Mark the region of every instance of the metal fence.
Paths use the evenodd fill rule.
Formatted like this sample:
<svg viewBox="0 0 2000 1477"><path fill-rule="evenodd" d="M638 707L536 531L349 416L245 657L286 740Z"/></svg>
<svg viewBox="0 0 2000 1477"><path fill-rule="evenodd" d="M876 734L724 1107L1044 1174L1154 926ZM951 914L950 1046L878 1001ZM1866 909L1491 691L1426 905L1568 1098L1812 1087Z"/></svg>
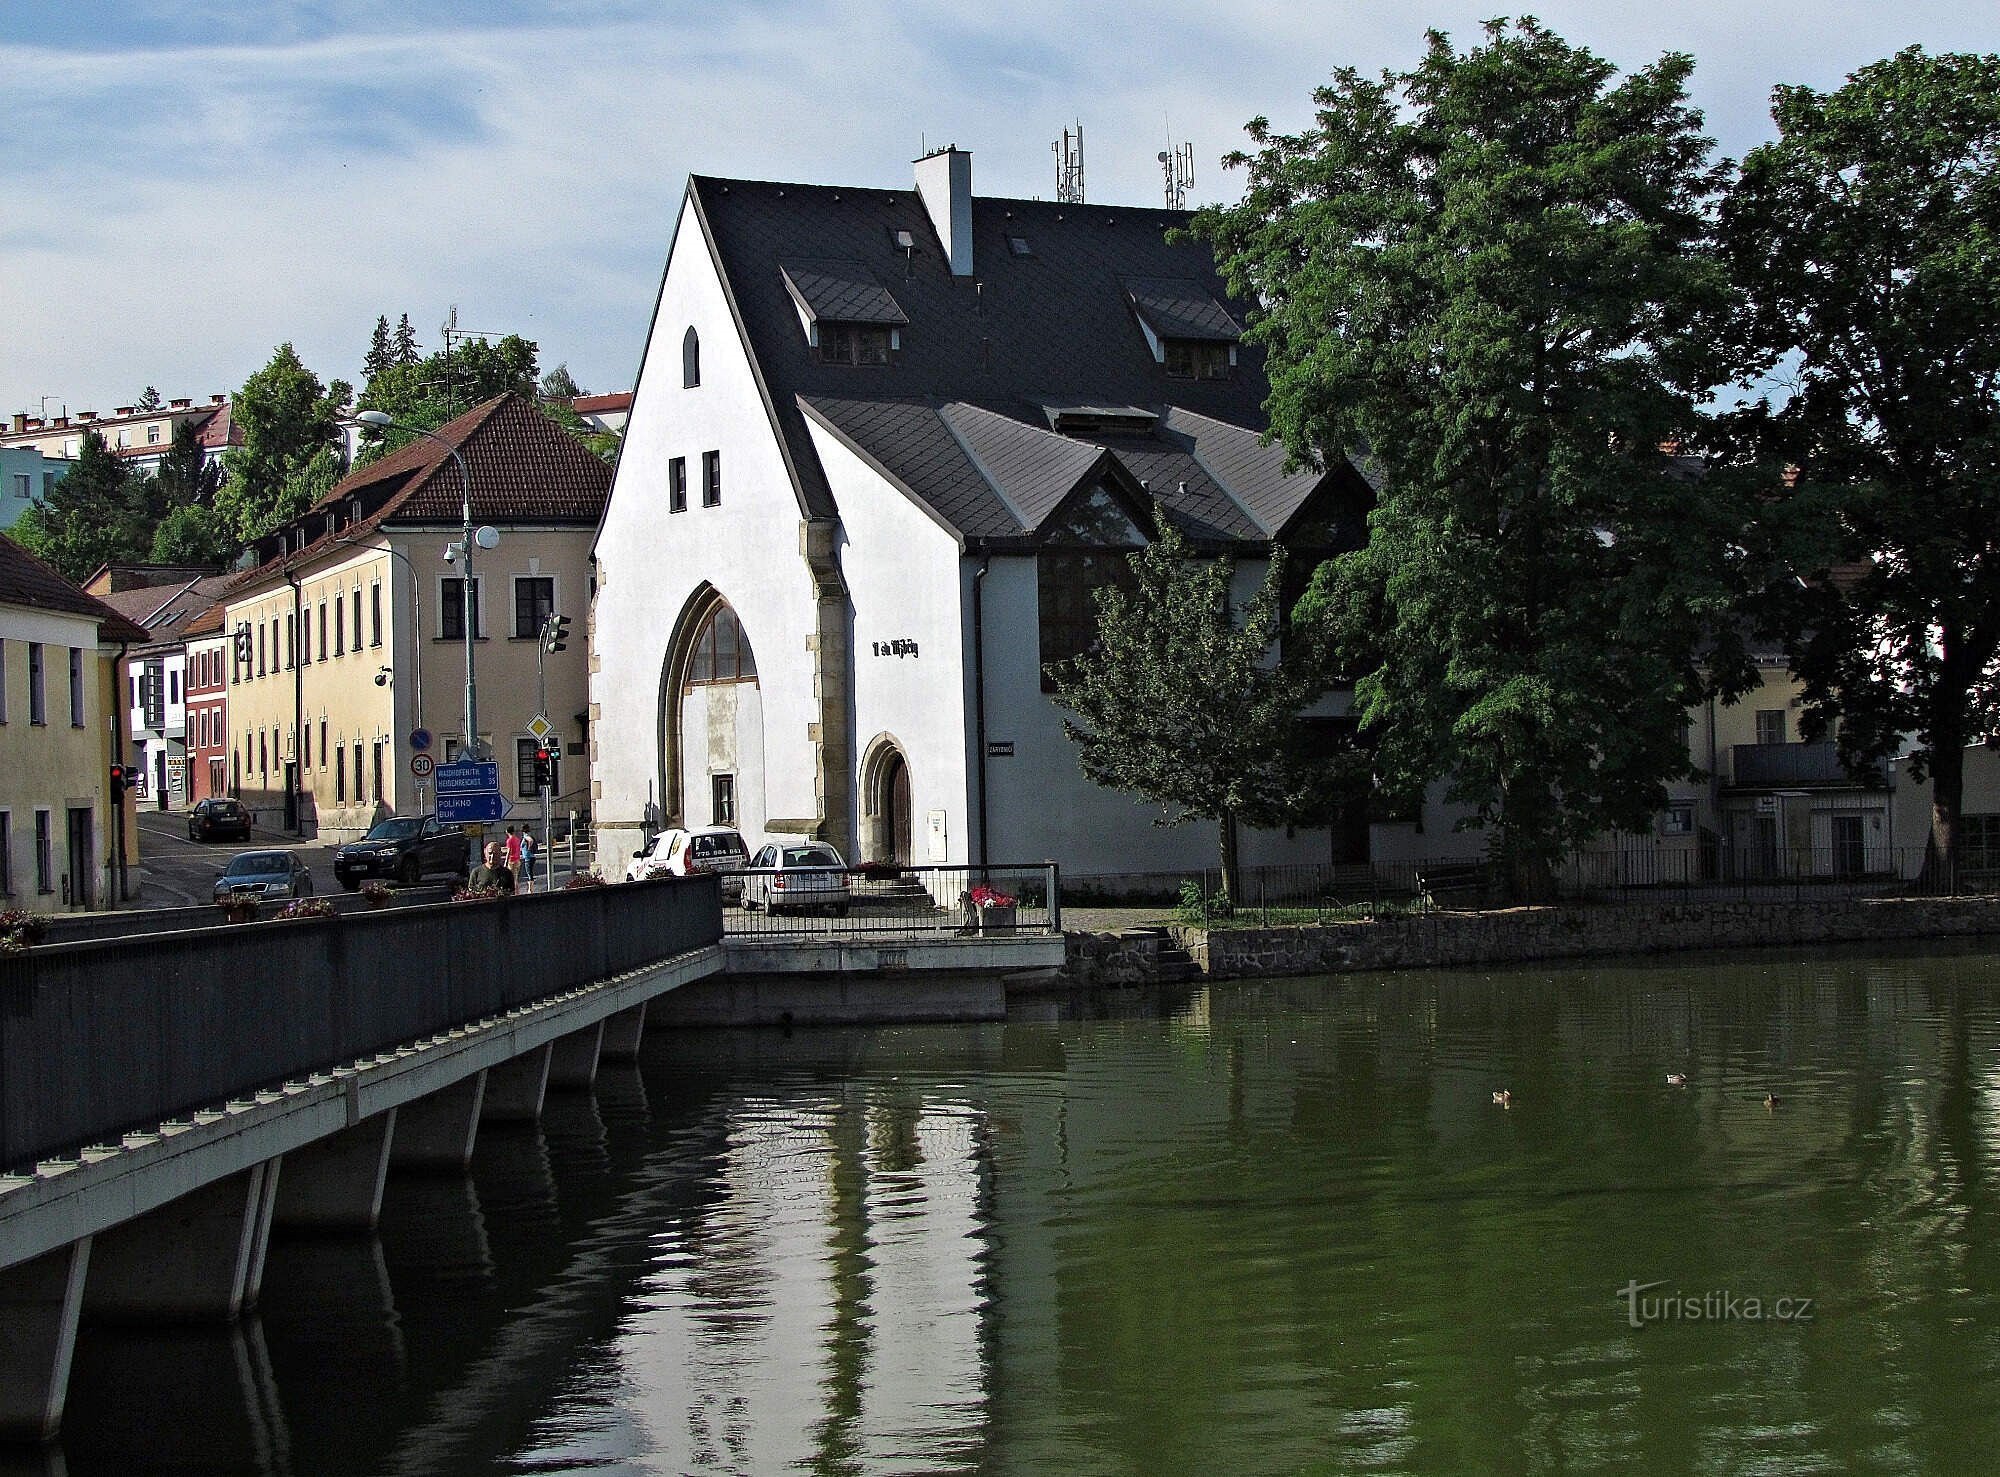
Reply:
<svg viewBox="0 0 2000 1477"><path fill-rule="evenodd" d="M1609 903L1646 900L1773 901L1991 893L2000 890L2000 866L1983 866L1984 856L1971 858L1948 879L1926 847L1892 848L1868 844L1791 848L1702 843L1679 847L1602 848L1569 853L1551 871L1553 900ZM1219 869L1062 876L1061 900L1068 908L1168 908L1189 924L1228 916L1263 923L1320 923L1439 910L1505 906L1511 898L1498 867L1486 860L1461 857L1337 864L1243 867L1237 897L1226 898Z"/></svg>
<svg viewBox="0 0 2000 1477"><path fill-rule="evenodd" d="M1060 932L1060 871L1055 863L991 865L768 869L723 874L724 932L731 937L797 938L863 936L996 936Z"/></svg>

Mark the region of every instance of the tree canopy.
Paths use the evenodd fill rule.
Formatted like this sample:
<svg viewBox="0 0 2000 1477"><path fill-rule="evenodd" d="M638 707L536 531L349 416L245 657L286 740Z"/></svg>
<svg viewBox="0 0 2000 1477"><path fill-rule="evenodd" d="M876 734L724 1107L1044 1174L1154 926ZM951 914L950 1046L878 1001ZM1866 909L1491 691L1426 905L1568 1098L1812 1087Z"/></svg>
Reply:
<svg viewBox="0 0 2000 1477"><path fill-rule="evenodd" d="M11 536L73 583L82 583L103 563L134 558L136 519L136 480L95 429L84 429L76 459L51 489L36 497L10 530Z"/></svg>
<svg viewBox="0 0 2000 1477"><path fill-rule="evenodd" d="M1785 85L1773 93L1778 139L1749 152L1723 214L1722 243L1747 302L1744 371L1765 393L1734 420L1767 465L1796 468L1788 491L1773 499L1766 518L1785 535L1784 620L1815 728L1839 717L1838 746L1851 766L1880 759L1914 735L1916 769L1934 776L1933 843L1948 862L1955 852L1964 746L2000 731L2000 300L2000 56L1928 55L1914 47L1860 70L1832 93Z"/></svg>
<svg viewBox="0 0 2000 1477"><path fill-rule="evenodd" d="M538 345L514 334L493 341L469 337L446 351L398 360L369 377L358 399L357 408L383 411L411 426L434 430L465 410L508 390L534 400L539 395ZM362 460L371 460L409 441L409 431L366 432Z"/></svg>
<svg viewBox="0 0 2000 1477"><path fill-rule="evenodd" d="M341 421L351 398L351 386L338 379L325 386L301 361L290 342L279 345L270 361L247 380L231 404L233 420L243 430L244 444L224 452L225 481L215 505L239 543L247 544L303 512L338 476L328 479L328 472L339 465L342 443Z"/></svg>
<svg viewBox="0 0 2000 1477"><path fill-rule="evenodd" d="M1155 515L1158 537L1130 558L1132 587L1110 583L1096 591L1097 643L1091 651L1051 669L1069 738L1079 746L1082 770L1093 782L1138 794L1163 808L1162 825L1198 818L1216 820L1224 889L1232 900L1240 897L1236 841L1237 826L1328 825L1355 775L1352 751L1316 735L1300 712L1324 691L1328 678L1314 643L1295 640L1277 660L1283 555L1274 558L1258 592L1239 607L1232 594L1232 560L1199 558L1162 512Z"/></svg>
<svg viewBox="0 0 2000 1477"><path fill-rule="evenodd" d="M1213 243L1232 292L1258 305L1247 337L1267 349L1271 425L1296 461L1322 466L1351 453L1375 459L1386 476L1365 547L1321 566L1303 608L1358 679L1355 704L1392 789L1445 782L1447 798L1467 805L1519 886L1534 888L1560 847L1609 829L1642 829L1665 804L1665 782L1690 773L1683 731L1686 704L1747 679L1733 644L1733 548L1742 505L1720 479L1688 478L1662 448L1687 431L1717 369L1704 328L1728 305L1726 282L1711 249L1712 210L1726 179L1685 92L1691 61L1675 53L1621 79L1609 63L1524 19L1489 23L1482 43L1462 53L1436 31L1416 68L1371 79L1348 67L1316 93L1316 123L1296 136L1251 123L1256 153L1231 156L1250 176L1242 203L1199 211L1192 229Z"/></svg>

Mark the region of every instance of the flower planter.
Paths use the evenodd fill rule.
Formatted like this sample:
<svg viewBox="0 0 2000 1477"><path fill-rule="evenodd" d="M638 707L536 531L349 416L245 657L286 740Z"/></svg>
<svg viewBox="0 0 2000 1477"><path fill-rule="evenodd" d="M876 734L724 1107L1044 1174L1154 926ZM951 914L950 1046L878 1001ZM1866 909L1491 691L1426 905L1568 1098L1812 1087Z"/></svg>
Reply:
<svg viewBox="0 0 2000 1477"><path fill-rule="evenodd" d="M1012 933L1016 929L1017 905L976 904L977 918L977 933L988 934Z"/></svg>

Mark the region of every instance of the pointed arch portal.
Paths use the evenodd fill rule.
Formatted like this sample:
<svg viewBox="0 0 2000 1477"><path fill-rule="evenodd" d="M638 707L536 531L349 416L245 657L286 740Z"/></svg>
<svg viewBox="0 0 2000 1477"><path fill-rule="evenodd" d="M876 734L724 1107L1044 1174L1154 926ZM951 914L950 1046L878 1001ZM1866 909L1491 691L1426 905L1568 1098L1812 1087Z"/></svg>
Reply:
<svg viewBox="0 0 2000 1477"><path fill-rule="evenodd" d="M735 610L714 585L704 582L692 592L675 621L662 671L658 718L657 775L660 826L729 824L753 833L762 831L765 818L762 706L753 647Z"/></svg>

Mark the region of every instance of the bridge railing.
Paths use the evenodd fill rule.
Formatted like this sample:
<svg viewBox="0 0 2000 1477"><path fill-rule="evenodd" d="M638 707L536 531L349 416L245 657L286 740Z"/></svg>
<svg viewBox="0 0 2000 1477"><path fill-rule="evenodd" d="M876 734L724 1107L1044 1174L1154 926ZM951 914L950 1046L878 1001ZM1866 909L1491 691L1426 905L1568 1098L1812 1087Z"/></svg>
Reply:
<svg viewBox="0 0 2000 1477"><path fill-rule="evenodd" d="M140 938L41 946L0 960L0 1171L10 1172L280 1084L717 942L723 930L719 890L710 878L572 890L489 902L448 903L326 919L259 923Z"/></svg>
<svg viewBox="0 0 2000 1477"><path fill-rule="evenodd" d="M1055 862L1013 864L754 869L724 875L725 931L729 937L787 938L866 935L904 937L1043 934L1060 932L1060 873Z"/></svg>

